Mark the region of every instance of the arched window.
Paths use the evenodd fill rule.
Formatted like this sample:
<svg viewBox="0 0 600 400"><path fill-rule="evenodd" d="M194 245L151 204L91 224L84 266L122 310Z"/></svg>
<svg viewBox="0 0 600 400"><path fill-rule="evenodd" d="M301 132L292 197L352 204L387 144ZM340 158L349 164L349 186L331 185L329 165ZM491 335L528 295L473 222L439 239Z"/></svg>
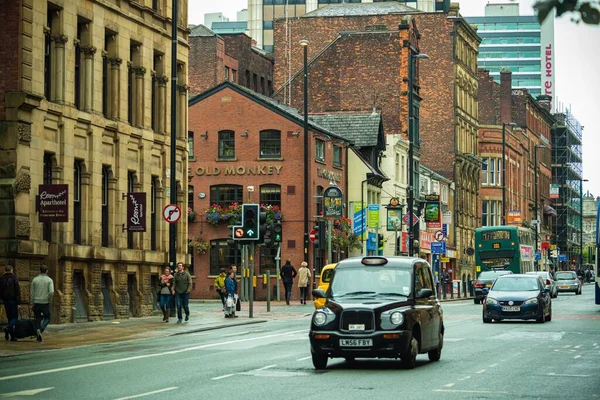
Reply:
<svg viewBox="0 0 600 400"><path fill-rule="evenodd" d="M260 203L275 206L281 207L281 186L274 184L266 184L260 186Z"/></svg>
<svg viewBox="0 0 600 400"><path fill-rule="evenodd" d="M210 189L210 205L216 204L224 207L228 206L232 203L236 202L243 203L243 187L240 185L213 185Z"/></svg>

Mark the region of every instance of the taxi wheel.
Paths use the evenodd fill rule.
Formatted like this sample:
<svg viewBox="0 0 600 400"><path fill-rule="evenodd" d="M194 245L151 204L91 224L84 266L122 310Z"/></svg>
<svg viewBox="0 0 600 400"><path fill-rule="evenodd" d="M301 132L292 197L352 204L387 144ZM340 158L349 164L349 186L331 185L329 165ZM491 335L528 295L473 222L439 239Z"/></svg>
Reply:
<svg viewBox="0 0 600 400"><path fill-rule="evenodd" d="M440 361L443 345L444 336L441 330L438 334L438 338L439 342L438 343L438 347L434 350L432 350L428 352L428 357L431 362Z"/></svg>
<svg viewBox="0 0 600 400"><path fill-rule="evenodd" d="M536 322L539 323L544 323L546 319L544 313L543 309L542 308L541 316L536 318Z"/></svg>
<svg viewBox="0 0 600 400"><path fill-rule="evenodd" d="M401 361L405 368L409 369L413 369L416 365L416 359L418 354L419 348L419 344L413 333L413 335L409 343L408 349L403 353L401 355Z"/></svg>
<svg viewBox="0 0 600 400"><path fill-rule="evenodd" d="M485 318L485 316L482 317L483 323L491 323L492 321L492 319L490 318Z"/></svg>
<svg viewBox="0 0 600 400"><path fill-rule="evenodd" d="M318 354L318 353L311 352L313 365L316 370L321 370L325 369L327 365L328 359L327 355Z"/></svg>

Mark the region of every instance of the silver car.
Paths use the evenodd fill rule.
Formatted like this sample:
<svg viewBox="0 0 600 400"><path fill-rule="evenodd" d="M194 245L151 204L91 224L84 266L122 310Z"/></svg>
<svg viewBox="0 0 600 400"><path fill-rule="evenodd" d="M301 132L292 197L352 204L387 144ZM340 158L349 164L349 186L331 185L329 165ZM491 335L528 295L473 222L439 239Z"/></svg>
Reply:
<svg viewBox="0 0 600 400"><path fill-rule="evenodd" d="M581 282L574 271L559 271L555 273L557 288L558 286L558 292L573 292L577 295L580 295L582 292L581 286Z"/></svg>
<svg viewBox="0 0 600 400"><path fill-rule="evenodd" d="M549 289L549 291L551 298L556 298L558 295L558 289L555 281L550 273L546 271L538 271L536 272L528 272L525 274L530 275L538 275L544 283L545 284L545 288Z"/></svg>

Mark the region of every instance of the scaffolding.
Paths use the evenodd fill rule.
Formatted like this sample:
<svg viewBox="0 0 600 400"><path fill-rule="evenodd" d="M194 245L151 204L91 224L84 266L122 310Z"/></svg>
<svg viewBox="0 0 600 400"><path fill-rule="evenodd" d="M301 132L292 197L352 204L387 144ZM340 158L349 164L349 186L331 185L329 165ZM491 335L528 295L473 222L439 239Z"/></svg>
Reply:
<svg viewBox="0 0 600 400"><path fill-rule="evenodd" d="M554 116L557 121L552 129L552 175L553 183L559 187L559 197L555 200L554 207L557 213L555 227L555 242L560 253L567 256L567 261L559 264L559 269L570 269L570 262L579 260L581 252L580 246L582 232L581 228L582 224L581 203L582 191L582 134L583 128L568 108L557 112Z"/></svg>

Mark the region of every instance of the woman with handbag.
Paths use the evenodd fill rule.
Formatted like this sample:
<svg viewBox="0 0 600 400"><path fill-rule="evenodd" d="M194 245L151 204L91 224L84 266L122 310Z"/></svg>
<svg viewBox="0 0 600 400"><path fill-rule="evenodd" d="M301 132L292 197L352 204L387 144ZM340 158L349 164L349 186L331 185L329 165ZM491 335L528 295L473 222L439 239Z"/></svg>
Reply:
<svg viewBox="0 0 600 400"><path fill-rule="evenodd" d="M164 274L160 276L159 282L160 292L159 290L160 303L159 301L160 307L163 313L163 322L169 322L169 317L171 309L171 305L173 282L174 278L169 267L165 267Z"/></svg>
<svg viewBox="0 0 600 400"><path fill-rule="evenodd" d="M237 297L236 293L237 289L237 283L235 275L235 272L231 271L225 281L225 286L227 294L227 298L225 304L225 318L236 318L235 312Z"/></svg>

